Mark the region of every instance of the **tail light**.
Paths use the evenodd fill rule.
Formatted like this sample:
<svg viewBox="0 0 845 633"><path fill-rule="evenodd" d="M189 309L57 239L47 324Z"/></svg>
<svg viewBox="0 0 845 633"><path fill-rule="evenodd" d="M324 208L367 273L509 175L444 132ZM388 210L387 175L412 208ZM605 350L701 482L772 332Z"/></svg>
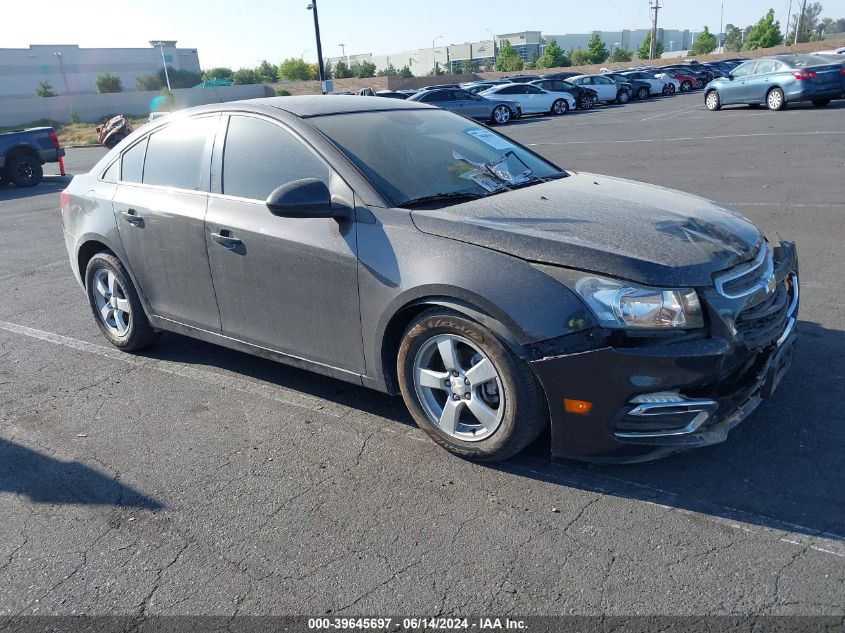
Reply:
<svg viewBox="0 0 845 633"><path fill-rule="evenodd" d="M67 190L63 190L60 194L60 209L63 216L66 212L69 205L69 194Z"/></svg>
<svg viewBox="0 0 845 633"><path fill-rule="evenodd" d="M794 71L791 73L796 79L800 80L813 79L817 76L814 71L801 70L797 71Z"/></svg>
<svg viewBox="0 0 845 633"><path fill-rule="evenodd" d="M54 130L50 130L48 134L48 135L54 146L57 151L60 147L60 144L56 133Z"/></svg>
<svg viewBox="0 0 845 633"><path fill-rule="evenodd" d="M839 74L845 76L845 66L844 66L839 70Z"/></svg>

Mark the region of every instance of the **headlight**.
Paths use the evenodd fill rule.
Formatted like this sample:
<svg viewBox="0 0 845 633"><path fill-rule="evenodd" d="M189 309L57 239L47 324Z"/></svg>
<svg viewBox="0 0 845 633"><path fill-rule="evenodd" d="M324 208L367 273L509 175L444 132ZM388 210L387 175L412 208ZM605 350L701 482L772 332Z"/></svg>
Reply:
<svg viewBox="0 0 845 633"><path fill-rule="evenodd" d="M578 279L573 289L590 307L602 325L613 328L662 329L690 329L703 327L704 323L700 303L696 292L692 289L663 289L646 287L626 282L588 274Z"/></svg>

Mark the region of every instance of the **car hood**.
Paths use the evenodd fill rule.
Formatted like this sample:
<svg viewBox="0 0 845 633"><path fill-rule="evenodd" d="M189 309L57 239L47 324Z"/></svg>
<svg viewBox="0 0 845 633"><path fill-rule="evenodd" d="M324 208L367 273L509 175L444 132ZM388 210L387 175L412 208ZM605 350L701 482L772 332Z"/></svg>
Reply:
<svg viewBox="0 0 845 633"><path fill-rule="evenodd" d="M438 209L417 209L412 212L413 222L422 232L477 245L535 262L606 274L650 285L669 286L712 286L712 274L752 258L764 239L757 227L733 211L702 198L660 187L601 175L574 173L568 177Z"/></svg>

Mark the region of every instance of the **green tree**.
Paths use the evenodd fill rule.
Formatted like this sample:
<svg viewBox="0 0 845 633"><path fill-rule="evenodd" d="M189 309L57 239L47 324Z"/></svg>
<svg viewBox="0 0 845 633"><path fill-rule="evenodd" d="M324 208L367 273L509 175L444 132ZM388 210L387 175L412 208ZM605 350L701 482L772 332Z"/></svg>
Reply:
<svg viewBox="0 0 845 633"><path fill-rule="evenodd" d="M414 76L408 65L404 65L400 70L398 75L402 78L410 78Z"/></svg>
<svg viewBox="0 0 845 633"><path fill-rule="evenodd" d="M650 59L651 33L649 32L638 49L637 54L639 59L645 60ZM662 43L658 41L656 45L656 58L660 58L664 51Z"/></svg>
<svg viewBox="0 0 845 633"><path fill-rule="evenodd" d="M390 76L397 76L398 72L392 64L388 64L385 68L379 70L375 75L381 77Z"/></svg>
<svg viewBox="0 0 845 633"><path fill-rule="evenodd" d="M613 52L609 58L610 62L628 62L632 61L633 54L629 51L618 46Z"/></svg>
<svg viewBox="0 0 845 633"><path fill-rule="evenodd" d="M504 40L503 44L499 49L496 59L495 66L496 70L507 72L519 71L523 69L523 62L518 52L512 46L508 40Z"/></svg>
<svg viewBox="0 0 845 633"><path fill-rule="evenodd" d="M336 65L333 72L333 77L337 79L344 78L348 78L353 76L352 72L343 61L339 61Z"/></svg>
<svg viewBox="0 0 845 633"><path fill-rule="evenodd" d="M821 25L824 34L842 33L845 32L845 18L835 19L827 17L822 20Z"/></svg>
<svg viewBox="0 0 845 633"><path fill-rule="evenodd" d="M49 82L45 80L40 82L39 83L35 91L35 96L40 97L52 97L57 96Z"/></svg>
<svg viewBox="0 0 845 633"><path fill-rule="evenodd" d="M821 39L818 32L819 22L819 17L823 9L822 4L817 2L806 5L803 12L798 12L791 17L790 28L790 32L787 38L787 43L790 44L795 41L795 33L800 17L800 29L798 35L798 43L804 42L815 41Z"/></svg>
<svg viewBox="0 0 845 633"><path fill-rule="evenodd" d="M274 91L275 96L291 96L291 92L287 90L280 88L276 88Z"/></svg>
<svg viewBox="0 0 845 633"><path fill-rule="evenodd" d="M710 32L708 27L706 25L703 30L695 40L691 49L690 50L690 55L705 55L710 53L718 47L718 43L716 37Z"/></svg>
<svg viewBox="0 0 845 633"><path fill-rule="evenodd" d="M725 50L735 52L742 50L743 46L743 32L737 27L729 23L726 28L726 34L724 46Z"/></svg>
<svg viewBox="0 0 845 633"><path fill-rule="evenodd" d="M571 60L563 49L557 44L556 40L552 39L546 45L542 55L536 60L536 68L555 68L571 66Z"/></svg>
<svg viewBox="0 0 845 633"><path fill-rule="evenodd" d="M233 73L233 83L236 85L246 85L259 83L255 70L251 68L240 68Z"/></svg>
<svg viewBox="0 0 845 633"><path fill-rule="evenodd" d="M330 61L326 60L324 62L324 79L331 79L333 76L334 68Z"/></svg>
<svg viewBox="0 0 845 633"><path fill-rule="evenodd" d="M571 53L570 57L573 66L582 66L589 65L592 63L589 51L582 49L577 49Z"/></svg>
<svg viewBox="0 0 845 633"><path fill-rule="evenodd" d="M158 72L158 77L162 86L167 86L167 80L169 79L171 89L184 88L190 88L202 81L200 74L185 70L176 70L168 65L166 77L163 69Z"/></svg>
<svg viewBox="0 0 845 633"><path fill-rule="evenodd" d="M441 67L439 62L435 62L435 66L431 72L430 70L428 74L427 72L427 76L438 76L443 75L446 73L445 72Z"/></svg>
<svg viewBox="0 0 845 633"><path fill-rule="evenodd" d="M274 83L280 79L278 69L277 67L269 62L265 59L260 62L256 69L256 74L260 83Z"/></svg>
<svg viewBox="0 0 845 633"><path fill-rule="evenodd" d="M157 75L149 74L136 76L135 82L137 91L157 91L164 87L161 81Z"/></svg>
<svg viewBox="0 0 845 633"><path fill-rule="evenodd" d="M362 61L355 65L354 69L356 77L361 78L370 78L375 76L376 72L376 65L368 61Z"/></svg>
<svg viewBox="0 0 845 633"><path fill-rule="evenodd" d="M464 60L460 63L459 72L462 74L473 74L478 72L478 63L474 60L468 59Z"/></svg>
<svg viewBox="0 0 845 633"><path fill-rule="evenodd" d="M300 58L287 58L278 67L277 75L280 80L307 80L310 76L310 72L309 64ZM261 76L256 68L256 75ZM260 82L265 82L265 79L259 79Z"/></svg>
<svg viewBox="0 0 845 633"><path fill-rule="evenodd" d="M597 33L594 33L587 46L591 64L599 64L605 62L609 56L608 49Z"/></svg>
<svg viewBox="0 0 845 633"><path fill-rule="evenodd" d="M770 9L765 16L752 26L746 35L745 40L744 48L750 50L761 48L767 48L779 45L783 42L783 38L780 23L774 19L774 10Z"/></svg>
<svg viewBox="0 0 845 633"><path fill-rule="evenodd" d="M207 81L216 78L232 81L233 79L233 69L226 67L216 67L204 70L201 72L201 81Z"/></svg>
<svg viewBox="0 0 845 633"><path fill-rule="evenodd" d="M108 73L100 73L95 80L95 85L97 93L115 93L122 92L122 83L119 76Z"/></svg>

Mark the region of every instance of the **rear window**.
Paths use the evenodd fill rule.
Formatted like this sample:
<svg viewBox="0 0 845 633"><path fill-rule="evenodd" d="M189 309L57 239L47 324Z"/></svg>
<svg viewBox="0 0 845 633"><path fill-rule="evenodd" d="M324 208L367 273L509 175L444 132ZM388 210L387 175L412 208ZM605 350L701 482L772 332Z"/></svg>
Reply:
<svg viewBox="0 0 845 633"><path fill-rule="evenodd" d="M214 133L217 117L199 117L176 122L152 134L149 139L143 176L143 183L189 190L199 190L203 181L202 177L203 171L208 169L208 157Z"/></svg>

